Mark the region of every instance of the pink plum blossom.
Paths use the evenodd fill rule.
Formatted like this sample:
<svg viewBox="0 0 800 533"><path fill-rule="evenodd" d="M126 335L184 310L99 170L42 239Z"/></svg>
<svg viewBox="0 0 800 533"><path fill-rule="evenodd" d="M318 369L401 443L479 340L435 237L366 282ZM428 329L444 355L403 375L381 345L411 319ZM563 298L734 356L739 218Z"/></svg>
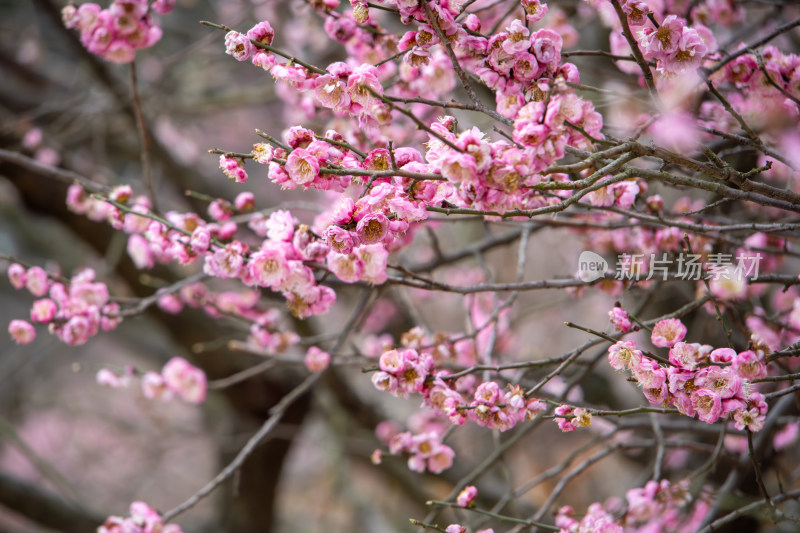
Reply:
<svg viewBox="0 0 800 533"><path fill-rule="evenodd" d="M179 357L174 357L166 364L162 370L162 375L167 388L188 402L198 404L202 403L205 399L206 395L206 377L204 372L198 368L193 366L184 359Z"/></svg>
<svg viewBox="0 0 800 533"><path fill-rule="evenodd" d="M13 340L18 344L29 344L35 339L36 333L34 327L28 322L21 320L12 320L9 325L8 330Z"/></svg>
<svg viewBox="0 0 800 533"><path fill-rule="evenodd" d="M687 332L686 326L678 318L673 318L658 321L653 328L651 336L651 340L655 346L662 347L672 347L678 342L683 340Z"/></svg>
<svg viewBox="0 0 800 533"><path fill-rule="evenodd" d="M328 368L332 356L328 353L315 346L311 346L308 350L305 357L304 362L307 369L312 372L321 372Z"/></svg>
<svg viewBox="0 0 800 533"><path fill-rule="evenodd" d="M245 61L251 56L255 48L248 37L245 35L235 31L229 31L225 37L226 54L230 55L239 61Z"/></svg>

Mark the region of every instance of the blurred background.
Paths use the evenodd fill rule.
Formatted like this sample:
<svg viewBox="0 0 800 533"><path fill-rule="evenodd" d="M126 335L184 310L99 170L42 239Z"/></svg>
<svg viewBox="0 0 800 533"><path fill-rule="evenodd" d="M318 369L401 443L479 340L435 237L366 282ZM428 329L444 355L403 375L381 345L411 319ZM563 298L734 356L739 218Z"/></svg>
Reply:
<svg viewBox="0 0 800 533"><path fill-rule="evenodd" d="M42 332L34 343L21 348L0 334L0 532L91 531L110 514L126 515L129 502L142 499L163 512L186 500L228 463L266 418L268 411L308 373L301 365L283 365L228 386L221 380L263 361L256 355L229 349L228 341L247 339L247 328L233 321L215 320L194 308L173 316L153 308L79 347L69 347ZM458 452L456 465L439 477L409 472L402 457L386 457L382 465L372 465L369 455L382 444L375 437L376 424L387 419L402 425L418 406L418 399L400 400L376 391L360 368L375 364L364 358L359 364L335 368L314 390L294 403L275 432L221 489L176 520L188 532L408 531L410 517L424 518L426 500L445 497L455 483L510 436L470 425L452 433L448 441ZM260 20L269 20L276 31L275 45L320 66L345 57L344 48L328 39L319 17L303 2L178 0L175 12L158 18L165 34L156 46L136 53L138 84L151 139L156 189L162 207L205 214L208 202L185 194L187 190L230 199L243 190L254 191L258 208L285 206L308 225L326 204L325 193L282 191L267 179L266 168L247 167L251 175L246 187L226 181L210 148L248 153L259 129L279 138L287 127L300 124L320 132L326 121L307 115L300 99L278 98L270 75L224 55L223 33L197 24L206 19L245 31ZM0 0L0 146L110 185L132 183L137 194L144 193L139 141L132 108L128 66L108 63L84 51L77 35L60 24L61 2ZM116 297L142 297L197 270L163 265L143 275L125 254L125 235L65 209L66 185L15 165L0 162L0 253L68 275L85 266L94 268ZM599 330L607 329L607 313L617 299L634 309L642 294L591 291L576 299L562 291L536 291L520 295L509 318L514 334L497 347L507 360L533 360L559 356L592 337L563 327L565 319ZM397 263L418 264L433 257L433 243L450 253L490 240L502 241L436 272L435 278L453 282L515 280L517 273L519 234L497 239L519 228L519 224L444 220L417 234L415 244L398 254ZM459 332L469 328L468 301L459 296L427 293L398 286L377 290L368 319L361 322L342 352L363 356L382 333L396 340L416 323L430 331ZM576 463L585 457L579 450L597 433L561 434L551 422L520 442L478 481L481 496L493 501L575 452ZM95 375L100 368L158 370L171 356L185 357L205 370L213 387L204 406L148 401L136 387L115 391L96 385ZM563 501L579 509L648 480L647 453L630 451L600 463L574 479ZM575 230L532 224L531 244L525 252L525 280L568 277L577 270L577 257L587 244ZM280 309L284 324L306 337L336 335L369 288L339 286L337 307L329 315L298 322L285 313L281 298L262 293L265 306ZM638 405L640 392L604 368L587 376L574 392L599 406ZM0 323L27 316L32 297L0 281ZM578 22L576 48L603 48L608 39L600 26L586 20ZM649 299L652 317L694 298L690 288ZM512 503L524 514L546 499L556 480L538 485ZM688 329L709 334L702 342L713 343L718 334L703 315ZM581 70L585 84L600 78L603 70L584 60ZM488 126L481 116L457 113L460 125ZM616 101L599 99L596 106L605 113ZM558 3L568 16L579 3ZM490 308L496 295L479 297ZM517 376L524 384L542 375Z"/></svg>

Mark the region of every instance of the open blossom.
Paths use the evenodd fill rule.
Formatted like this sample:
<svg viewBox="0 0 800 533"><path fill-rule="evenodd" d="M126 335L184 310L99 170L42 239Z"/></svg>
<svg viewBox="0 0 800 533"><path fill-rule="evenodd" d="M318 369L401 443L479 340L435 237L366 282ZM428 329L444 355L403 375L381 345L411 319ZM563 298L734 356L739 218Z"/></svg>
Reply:
<svg viewBox="0 0 800 533"><path fill-rule="evenodd" d="M744 379L751 380L765 377L767 373L766 365L764 361L763 352L755 352L751 350L747 350L739 353L733 358L732 365L733 369Z"/></svg>
<svg viewBox="0 0 800 533"><path fill-rule="evenodd" d="M85 344L91 336L97 332L99 326L98 319L99 317L95 315L75 315L57 329L56 333L64 343L75 346Z"/></svg>
<svg viewBox="0 0 800 533"><path fill-rule="evenodd" d="M387 217L381 213L372 212L367 214L359 220L356 229L358 235L361 242L365 244L372 244L380 242L386 239L389 228L389 221Z"/></svg>
<svg viewBox="0 0 800 533"><path fill-rule="evenodd" d="M198 404L204 402L206 395L206 377L204 372L198 368L193 366L184 359L179 357L174 357L165 365L162 371L162 375L165 383L168 388L187 402Z"/></svg>
<svg viewBox="0 0 800 533"><path fill-rule="evenodd" d="M638 0L629 0L622 5L623 12L627 15L629 24L632 26L643 26L648 20L647 16L650 12L650 8L645 2Z"/></svg>
<svg viewBox="0 0 800 533"><path fill-rule="evenodd" d="M342 254L332 250L327 254L326 263L328 267L338 278L347 283L354 283L362 279L364 272L364 265L362 260L351 253L347 254Z"/></svg>
<svg viewBox="0 0 800 533"><path fill-rule="evenodd" d="M314 83L315 85L315 95L320 104L325 107L332 109L344 111L349 109L351 100L346 86L344 82L330 74L326 74L317 78Z"/></svg>
<svg viewBox="0 0 800 533"><path fill-rule="evenodd" d="M244 254L246 251L246 245L238 241L234 241L223 248L219 248L211 255L207 255L204 267L204 272L209 275L218 277L222 279L233 278L239 276L244 265Z"/></svg>
<svg viewBox="0 0 800 533"><path fill-rule="evenodd" d="M677 318L673 318L658 321L653 328L651 336L651 340L655 346L662 347L672 347L678 342L683 340L687 332L686 326Z"/></svg>
<svg viewBox="0 0 800 533"><path fill-rule="evenodd" d="M256 162L260 164L269 164L272 160L274 153L274 149L271 144L265 143L256 143L253 147L251 154Z"/></svg>
<svg viewBox="0 0 800 533"><path fill-rule="evenodd" d="M711 278L708 283L711 294L716 298L728 301L741 299L745 297L747 293L747 280L741 271L737 271L733 266L726 266L718 272L708 273Z"/></svg>
<svg viewBox="0 0 800 533"><path fill-rule="evenodd" d="M735 372L731 367L707 367L696 373L695 384L705 389L711 390L723 399L731 398L740 393L742 389L743 381Z"/></svg>
<svg viewBox="0 0 800 533"><path fill-rule="evenodd" d="M38 323L47 323L53 320L58 309L57 304L52 300L48 298L41 299L34 302L31 309L31 321Z"/></svg>
<svg viewBox="0 0 800 533"><path fill-rule="evenodd" d="M738 430L744 430L745 428L749 431L754 432L760 431L763 427L765 422L765 416L756 408L752 408L748 410L739 410L734 415L734 427Z"/></svg>
<svg viewBox="0 0 800 533"><path fill-rule="evenodd" d="M610 366L616 370L621 370L630 368L639 363L643 356L641 351L637 349L634 341L619 341L608 349Z"/></svg>
<svg viewBox="0 0 800 533"><path fill-rule="evenodd" d="M719 395L712 390L704 389L697 389L691 396L692 405L696 411L699 419L708 423L712 423L720 418L722 409L721 399Z"/></svg>
<svg viewBox="0 0 800 533"><path fill-rule="evenodd" d="M16 289L20 289L25 287L27 278L27 273L26 269L21 264L14 263L9 266L7 273L12 286Z"/></svg>
<svg viewBox="0 0 800 533"><path fill-rule="evenodd" d="M306 150L301 148L297 148L289 155L286 162L285 169L292 181L301 185L306 184L314 180L319 175L320 166L317 158Z"/></svg>
<svg viewBox="0 0 800 533"><path fill-rule="evenodd" d="M37 297L41 297L45 295L49 288L49 282L47 274L41 267L35 266L27 270L25 287L29 290L31 294Z"/></svg>
<svg viewBox="0 0 800 533"><path fill-rule="evenodd" d="M229 31L225 37L226 54L230 55L239 61L245 61L251 56L255 48L248 37L245 35L235 31Z"/></svg>
<svg viewBox="0 0 800 533"><path fill-rule="evenodd" d="M680 340L669 350L669 360L672 364L684 369L693 369L699 364L708 360L709 355L713 347L706 345L702 345L698 343L686 343Z"/></svg>
<svg viewBox="0 0 800 533"><path fill-rule="evenodd" d="M259 285L269 287L276 289L286 280L289 274L289 264L286 256L284 247L273 241L267 241L257 252L253 253L247 267L253 280Z"/></svg>
<svg viewBox="0 0 800 533"><path fill-rule="evenodd" d="M356 256L360 259L363 264L364 270L362 275L362 279L367 282L377 285L383 284L387 279L387 262L389 253L386 249L384 245L377 243L370 245L362 245L354 250Z"/></svg>
<svg viewBox="0 0 800 533"><path fill-rule="evenodd" d="M702 63L702 61L708 51L708 48L699 33L695 29L684 27L681 32L676 49L671 53L658 60L658 70L671 74L682 74L688 71L697 69Z"/></svg>
<svg viewBox="0 0 800 533"><path fill-rule="evenodd" d="M645 52L652 57L658 57L675 52L677 50L682 31L685 26L685 21L674 15L668 15L661 23L658 29L647 28L640 33L640 44Z"/></svg>
<svg viewBox="0 0 800 533"><path fill-rule="evenodd" d="M21 320L11 320L8 330L13 340L18 344L28 344L34 341L36 335L34 327L28 322Z"/></svg>
<svg viewBox="0 0 800 533"><path fill-rule="evenodd" d="M521 0L521 3L525 11L527 21L532 24L539 21L547 14L548 8L547 4L539 2L541 0Z"/></svg>

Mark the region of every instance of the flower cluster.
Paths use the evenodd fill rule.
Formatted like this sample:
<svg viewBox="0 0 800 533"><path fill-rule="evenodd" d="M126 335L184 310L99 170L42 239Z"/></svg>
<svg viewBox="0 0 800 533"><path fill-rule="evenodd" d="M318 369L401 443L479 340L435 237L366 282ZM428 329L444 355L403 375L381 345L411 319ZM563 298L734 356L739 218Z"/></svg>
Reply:
<svg viewBox="0 0 800 533"><path fill-rule="evenodd" d="M419 354L416 350L409 348L405 349L393 349L386 352L380 357L379 362L380 371L372 375L372 382L376 388L395 395L407 397L409 393L422 393L425 388L426 380L434 366L434 360L429 354Z"/></svg>
<svg viewBox="0 0 800 533"><path fill-rule="evenodd" d="M176 0L155 0L148 7L148 0L114 0L106 10L94 3L86 3L77 7L71 4L62 8L62 18L66 28L79 30L81 41L88 51L105 59L117 63L128 63L134 60L135 50L149 47L159 41L162 35L162 30L154 21L150 13L151 10L163 15L172 11Z"/></svg>
<svg viewBox="0 0 800 533"><path fill-rule="evenodd" d="M180 357L174 357L167 362L160 373L150 372L145 373L142 379L142 387L145 397L152 399L160 399L167 402L175 394L185 401L196 404L200 404L205 400L207 389L207 380L204 372Z"/></svg>
<svg viewBox="0 0 800 533"><path fill-rule="evenodd" d="M12 285L18 289L27 288L31 294L39 299L33 302L30 313L31 323L47 324L50 333L55 335L63 342L70 345L78 345L83 344L100 330L107 331L115 328L121 320L118 314L120 305L109 300L108 287L104 283L95 281L95 272L91 269L85 269L68 280L53 280L42 267L34 266L28 269L14 262L8 269L8 275ZM32 342L35 338L35 329L32 324L24 320L13 320L9 326L9 332L16 343L25 344Z"/></svg>
<svg viewBox="0 0 800 533"><path fill-rule="evenodd" d="M452 379L449 371L437 369L435 365L449 361L466 368L477 363L477 352L488 347L486 335L490 333L492 322L483 315L482 298L474 298L469 305L469 310L476 324L481 325L475 339L461 339L450 343L445 335L439 334L429 338L418 326L403 334L400 348L386 348L379 360L379 371L373 374L372 381L377 389L407 398L410 393L421 393L423 402L437 416L447 417L452 424L460 425L470 420L479 425L503 431L510 429L520 422L532 418L545 409L545 404L536 399L528 397L520 386L511 386L505 391L494 381L479 381L473 373ZM494 348L499 350L507 340L506 320L502 317L498 320Z"/></svg>
<svg viewBox="0 0 800 533"><path fill-rule="evenodd" d="M144 502L137 501L130 504L130 516L126 517L112 516L108 517L104 524L97 529L97 533L182 533L181 527L175 524L164 524L161 515Z"/></svg>
<svg viewBox="0 0 800 533"><path fill-rule="evenodd" d="M453 449L441 442L441 435L433 430L425 433L413 434L409 432L398 433L392 437L389 443L389 452L393 455L404 453L410 454L408 460L409 469L416 472L424 472L426 469L431 472L437 474L451 467L455 453Z"/></svg>
<svg viewBox="0 0 800 533"><path fill-rule="evenodd" d="M555 420L560 430L564 432L570 432L580 428L591 426L592 414L589 410L582 408L575 408L566 404L558 407L554 410Z"/></svg>
<svg viewBox="0 0 800 533"><path fill-rule="evenodd" d="M225 175L230 179L232 179L238 183L244 183L248 180L248 175L244 167L244 162L240 159L223 154L220 157L220 167Z"/></svg>
<svg viewBox="0 0 800 533"><path fill-rule="evenodd" d="M581 519L576 518L574 509L569 506L562 506L556 513L555 523L562 533L623 533L623 531L697 531L710 507L709 502L702 498L692 498L689 488L689 480L672 483L665 479L660 481L648 481L644 487L631 489L627 492L624 503L613 497L604 504L598 503L591 504Z"/></svg>
<svg viewBox="0 0 800 533"><path fill-rule="evenodd" d="M648 24L639 30L637 36L639 45L646 60L655 60L657 71L665 75L682 74L696 70L702 63L704 57L710 51L713 40L711 33L703 27L703 35L696 29L688 27L685 20L675 15L669 15L663 19L658 27L653 27L648 19L643 17L642 22Z"/></svg>
<svg viewBox="0 0 800 533"><path fill-rule="evenodd" d="M655 405L673 404L682 414L712 423L720 419L733 419L736 429L760 430L763 426L768 407L762 394L751 390L750 381L766 375L766 367L761 356L751 350L737 352L730 348L720 348L681 341L687 329L676 318L656 323L652 335L653 343L658 346L669 347L669 362L671 366L661 367L656 360L646 356L636 346L635 341L620 341L609 348L609 363L615 370L630 370L649 402Z"/></svg>
<svg viewBox="0 0 800 533"><path fill-rule="evenodd" d="M792 152L797 142L796 125L800 110L797 100L800 96L800 57L796 54L785 54L773 46L765 46L758 54L748 53L736 57L711 76L712 82L721 90L727 92L726 97L731 107L744 118L751 127L778 130L773 133L776 146L781 146L785 152ZM726 132L735 132L740 126L719 102L710 100L702 103L700 110L700 125ZM764 174L784 174L791 179L793 171L778 161L773 161L773 170ZM762 156L759 161L760 165L765 163L766 157Z"/></svg>
<svg viewBox="0 0 800 533"><path fill-rule="evenodd" d="M170 401L175 394L188 403L200 404L205 400L207 389L207 380L204 372L181 357L174 357L167 362L160 373L149 371L142 375L141 386L144 396L149 399L157 399L163 401ZM131 384L131 379L135 373L133 367L126 367L121 373L104 368L97 372L96 379L98 384L112 388L124 388Z"/></svg>
<svg viewBox="0 0 800 533"><path fill-rule="evenodd" d="M72 185L67 200L68 207L75 212L84 213L97 220L107 219L112 225L129 233L128 253L139 268L152 268L156 262L167 263L176 260L183 264L192 263L202 258L204 273L222 279L241 279L246 286L267 287L284 295L292 312L301 318L326 312L335 301L335 292L328 287L317 284L313 270L303 262L324 260L330 248L305 225L295 228L295 221L290 212L282 210L274 212L268 217L256 212L250 217L248 225L263 240L261 245L253 248L244 242L232 238L238 229L237 224L229 220L233 212L233 206L223 201L212 202L209 212L216 221L208 223L195 213L166 212L163 222L146 217L150 212L149 201L142 197L132 198L129 192L112 191L109 198L127 206L126 210L86 196L79 185ZM236 209L243 210L252 209L252 193L242 193L235 201ZM177 306L177 302L172 298L167 305Z"/></svg>

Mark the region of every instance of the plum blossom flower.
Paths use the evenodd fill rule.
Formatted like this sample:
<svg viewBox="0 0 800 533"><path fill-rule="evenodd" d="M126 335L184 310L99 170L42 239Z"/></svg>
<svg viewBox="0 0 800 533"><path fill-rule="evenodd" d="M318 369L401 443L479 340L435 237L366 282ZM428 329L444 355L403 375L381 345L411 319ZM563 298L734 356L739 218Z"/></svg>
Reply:
<svg viewBox="0 0 800 533"><path fill-rule="evenodd" d="M373 244L383 241L387 236L389 229L389 221L387 217L381 213L372 212L365 215L358 222L356 229L360 241L366 244Z"/></svg>
<svg viewBox="0 0 800 533"><path fill-rule="evenodd" d="M627 332L631 330L632 324L626 311L621 307L615 306L608 313L610 322L618 332Z"/></svg>
<svg viewBox="0 0 800 533"><path fill-rule="evenodd" d="M623 12L627 15L629 24L633 26L640 26L645 25L648 19L647 16L650 12L650 8L645 2L638 0L629 0L622 5Z"/></svg>
<svg viewBox="0 0 800 533"><path fill-rule="evenodd" d="M220 162L219 166L223 169L223 173L230 179L234 179L238 183L243 183L247 181L248 175L244 167L243 160L224 154L220 155L220 156Z"/></svg>
<svg viewBox="0 0 800 533"><path fill-rule="evenodd" d="M246 35L250 40L258 42L265 45L271 45L274 38L274 31L273 29L268 21L261 21L248 31Z"/></svg>
<svg viewBox="0 0 800 533"><path fill-rule="evenodd" d="M248 37L248 36L235 31L229 31L225 37L226 54L230 55L239 61L245 61L251 56L255 48Z"/></svg>
<svg viewBox="0 0 800 533"><path fill-rule="evenodd" d="M124 388L130 384L130 374L126 372L120 374L104 367L96 373L96 381L99 385L115 389Z"/></svg>
<svg viewBox="0 0 800 533"><path fill-rule="evenodd" d="M267 241L259 250L252 254L248 263L247 267L254 281L259 285L277 289L287 278L289 274L289 266L284 247L273 241Z"/></svg>
<svg viewBox="0 0 800 533"><path fill-rule="evenodd" d="M138 501L132 503L129 510L130 517L109 516L104 523L97 529L97 533L183 533L182 529L177 524L164 524L163 520L159 513L143 502Z"/></svg>
<svg viewBox="0 0 800 533"><path fill-rule="evenodd" d="M686 326L677 318L673 318L658 321L653 328L651 336L651 340L655 346L662 347L672 347L678 342L683 340L687 332Z"/></svg>
<svg viewBox="0 0 800 533"><path fill-rule="evenodd" d="M621 370L630 368L639 363L643 356L641 351L636 348L635 341L622 341L618 342L609 348L609 360L610 366L616 370Z"/></svg>
<svg viewBox="0 0 800 533"><path fill-rule="evenodd" d="M342 254L332 250L327 254L326 263L328 267L338 278L347 283L354 283L362 279L364 271L364 264L362 260L351 253L347 254Z"/></svg>
<svg viewBox="0 0 800 533"><path fill-rule="evenodd" d="M678 46L682 31L685 26L685 21L674 15L668 15L661 23L657 30L647 28L640 33L640 44L644 50L653 57L658 57L675 52Z"/></svg>
<svg viewBox="0 0 800 533"><path fill-rule="evenodd" d="M476 487L472 485L469 485L462 490L457 497L457 504L461 507L469 507L473 504L478 492Z"/></svg>
<svg viewBox="0 0 800 533"><path fill-rule="evenodd" d="M527 21L532 24L541 20L546 14L548 10L547 4L539 2L541 0L521 0L521 3L525 11Z"/></svg>
<svg viewBox="0 0 800 533"><path fill-rule="evenodd" d="M708 47L701 36L695 29L683 27L675 50L658 61L657 70L670 74L682 74L688 71L697 69L702 63L702 61L708 51Z"/></svg>
<svg viewBox="0 0 800 533"><path fill-rule="evenodd" d="M385 283L387 279L387 262L389 253L381 243L367 245L362 245L355 249L356 256L360 259L364 266L364 271L362 275L363 280L375 285L379 285Z"/></svg>
<svg viewBox="0 0 800 533"><path fill-rule="evenodd" d="M308 350L304 359L304 363L307 369L312 372L320 372L328 368L332 356L328 353L315 346L311 346Z"/></svg>
<svg viewBox="0 0 800 533"><path fill-rule="evenodd" d="M734 427L738 430L744 430L745 428L749 431L754 432L760 431L763 427L765 422L765 416L759 412L758 408L752 408L750 409L737 411L734 415Z"/></svg>
<svg viewBox="0 0 800 533"><path fill-rule="evenodd" d="M204 267L204 272L209 275L215 276L224 279L233 278L239 276L244 265L244 254L246 251L246 245L238 241L234 241L223 248L219 248L211 255L207 255Z"/></svg>
<svg viewBox="0 0 800 533"><path fill-rule="evenodd" d="M52 321L56 314L58 307L54 301L48 298L36 300L33 304L30 312L32 321L38 323L48 323Z"/></svg>
<svg viewBox="0 0 800 533"><path fill-rule="evenodd" d="M22 289L26 284L27 277L27 273L26 269L21 264L14 263L9 266L7 273L12 286L16 289Z"/></svg>
<svg viewBox="0 0 800 533"><path fill-rule="evenodd" d="M303 148L294 149L288 157L286 162L285 169L292 181L298 184L303 185L311 182L318 176L320 167L319 162L316 157Z"/></svg>
<svg viewBox="0 0 800 533"><path fill-rule="evenodd" d="M167 388L188 402L198 404L204 402L206 395L206 376L203 371L189 363L184 359L179 357L175 357L169 360L162 370L162 375Z"/></svg>
<svg viewBox="0 0 800 533"><path fill-rule="evenodd" d="M708 423L712 423L719 419L722 408L720 396L711 390L705 389L697 389L691 396L692 405L696 411L699 419Z"/></svg>
<svg viewBox="0 0 800 533"><path fill-rule="evenodd" d="M150 399L164 401L169 401L173 398L173 393L167 385L163 375L155 372L146 372L142 378L141 382L142 392L145 398Z"/></svg>
<svg viewBox="0 0 800 533"><path fill-rule="evenodd" d="M265 143L258 143L254 145L251 153L254 161L260 164L269 164L272 160L274 153L274 149L271 144Z"/></svg>
<svg viewBox="0 0 800 533"><path fill-rule="evenodd" d="M36 333L34 327L29 323L23 320L12 320L9 325L8 330L13 340L18 344L29 344L35 339Z"/></svg>
<svg viewBox="0 0 800 533"><path fill-rule="evenodd" d="M708 360L709 355L712 350L712 346L702 345L698 343L686 343L680 340L669 350L669 360L672 364L684 369L693 369L699 364Z"/></svg>
<svg viewBox="0 0 800 533"><path fill-rule="evenodd" d="M37 297L41 297L45 295L49 288L49 281L47 273L40 267L34 266L27 270L25 279L26 279L25 285L31 294Z"/></svg>
<svg viewBox="0 0 800 533"><path fill-rule="evenodd" d="M762 351L757 353L751 350L747 350L739 353L733 358L732 365L735 372L744 379L751 380L766 377L767 371Z"/></svg>
<svg viewBox="0 0 800 533"><path fill-rule="evenodd" d="M575 409L568 405L564 404L556 408L554 412L556 416L555 420L560 430L564 432L571 432L578 428L576 418L572 416L575 410Z"/></svg>

